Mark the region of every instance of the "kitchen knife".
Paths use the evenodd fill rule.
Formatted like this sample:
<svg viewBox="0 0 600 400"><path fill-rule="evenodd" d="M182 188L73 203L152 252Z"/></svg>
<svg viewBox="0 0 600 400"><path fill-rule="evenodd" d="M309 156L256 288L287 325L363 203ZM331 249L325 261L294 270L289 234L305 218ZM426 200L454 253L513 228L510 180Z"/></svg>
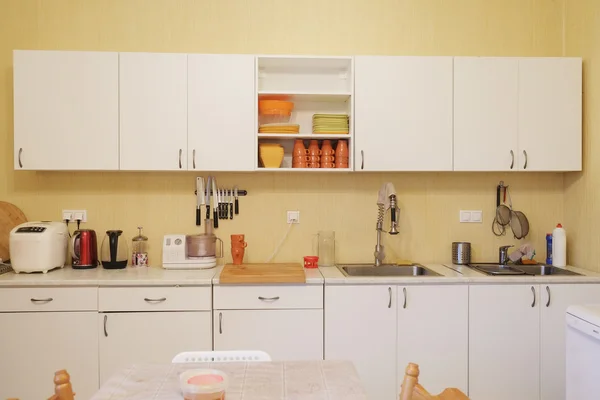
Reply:
<svg viewBox="0 0 600 400"><path fill-rule="evenodd" d="M197 203L196 206L196 226L201 226L201 206L204 202L204 178L202 177L197 177L196 184Z"/></svg>
<svg viewBox="0 0 600 400"><path fill-rule="evenodd" d="M218 217L219 219L218 210L218 201L219 201L218 197L217 182L215 177L212 177L212 181L213 201L213 210L214 224L214 228L218 228Z"/></svg>
<svg viewBox="0 0 600 400"><path fill-rule="evenodd" d="M235 204L235 214L238 215L239 213L238 193L238 188L237 184L234 188Z"/></svg>
<svg viewBox="0 0 600 400"><path fill-rule="evenodd" d="M229 195L228 200L229 205L229 209L230 219L233 219L234 212L233 199L233 194L231 190L228 191Z"/></svg>
<svg viewBox="0 0 600 400"><path fill-rule="evenodd" d="M205 189L206 193L205 192L206 210L206 220L210 220L211 216L210 211L210 202L211 198L210 194L211 190L211 185L212 179L209 175L207 178Z"/></svg>
<svg viewBox="0 0 600 400"><path fill-rule="evenodd" d="M224 219L224 215L225 215L224 211L225 203L225 192L223 188L222 187L220 191L221 197L221 219Z"/></svg>
<svg viewBox="0 0 600 400"><path fill-rule="evenodd" d="M218 189L219 197L219 207L218 209L219 219L223 219L223 193L222 188L220 188Z"/></svg>

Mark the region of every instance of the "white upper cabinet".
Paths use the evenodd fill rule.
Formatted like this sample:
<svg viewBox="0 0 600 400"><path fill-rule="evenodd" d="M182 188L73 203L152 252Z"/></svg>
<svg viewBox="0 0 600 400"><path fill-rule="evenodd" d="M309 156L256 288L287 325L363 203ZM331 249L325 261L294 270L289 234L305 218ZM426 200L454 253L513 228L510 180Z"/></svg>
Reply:
<svg viewBox="0 0 600 400"><path fill-rule="evenodd" d="M519 60L519 169L530 171L576 171L582 169L582 60L578 58L524 58Z"/></svg>
<svg viewBox="0 0 600 400"><path fill-rule="evenodd" d="M118 53L106 52L41 51L14 51L14 168L26 170L115 170L119 168L118 118L119 112L118 93L119 89L118 72Z"/></svg>
<svg viewBox="0 0 600 400"><path fill-rule="evenodd" d="M398 394L403 379L406 367L411 362L418 363L422 373L418 381L432 393L438 393L449 387L455 387L467 393L468 389L468 287L464 285L414 285L397 287L398 325L397 335L398 373Z"/></svg>
<svg viewBox="0 0 600 400"><path fill-rule="evenodd" d="M356 144L354 149L356 158L355 169L367 171L452 171L452 92L453 88L452 75L452 57L402 57L358 56L355 60L355 119L354 123Z"/></svg>
<svg viewBox="0 0 600 400"><path fill-rule="evenodd" d="M518 170L518 73L519 69L518 58L470 57L455 57L454 62L454 171L503 171Z"/></svg>
<svg viewBox="0 0 600 400"><path fill-rule="evenodd" d="M255 118L256 112L255 101L255 57L251 55L219 55L192 54L188 56L188 102L187 111L188 133L187 166L188 170L213 171L247 171L254 170L255 150Z"/></svg>
<svg viewBox="0 0 600 400"><path fill-rule="evenodd" d="M120 89L119 93L120 105L120 170L187 170L187 54L145 53L120 53L119 68Z"/></svg>

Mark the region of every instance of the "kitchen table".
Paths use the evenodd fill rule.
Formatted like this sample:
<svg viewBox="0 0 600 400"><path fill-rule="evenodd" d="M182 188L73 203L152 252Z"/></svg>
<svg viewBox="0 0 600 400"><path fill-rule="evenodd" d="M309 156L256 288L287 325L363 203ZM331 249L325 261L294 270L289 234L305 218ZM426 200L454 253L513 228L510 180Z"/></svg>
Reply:
<svg viewBox="0 0 600 400"><path fill-rule="evenodd" d="M92 400L179 400L183 398L179 385L179 374L185 370L199 368L211 368L223 371L229 376L229 386L226 392L226 400L301 400L305 399L318 400L367 400L366 396L357 373L352 363L348 361L292 361L286 362L218 363L188 364L137 364L124 369L108 380L92 398ZM76 392L76 382L72 383Z"/></svg>

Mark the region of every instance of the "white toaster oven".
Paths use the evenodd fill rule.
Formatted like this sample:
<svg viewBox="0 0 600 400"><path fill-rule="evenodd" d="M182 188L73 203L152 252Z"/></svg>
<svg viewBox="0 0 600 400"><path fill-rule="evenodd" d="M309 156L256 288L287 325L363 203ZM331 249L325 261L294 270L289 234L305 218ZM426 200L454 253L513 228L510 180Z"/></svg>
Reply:
<svg viewBox="0 0 600 400"><path fill-rule="evenodd" d="M40 222L27 222L19 225L10 232L9 243L9 249L11 264L13 269L16 273L23 272L41 272L46 273L50 270L63 267L66 261L68 245L68 229L65 223L61 222L51 222L44 221Z"/></svg>

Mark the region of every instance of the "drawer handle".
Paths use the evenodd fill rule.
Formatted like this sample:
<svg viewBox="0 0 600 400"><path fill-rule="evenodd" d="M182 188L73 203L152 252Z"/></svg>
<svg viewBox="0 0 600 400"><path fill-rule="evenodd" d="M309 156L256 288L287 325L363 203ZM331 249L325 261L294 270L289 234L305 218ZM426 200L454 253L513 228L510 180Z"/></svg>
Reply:
<svg viewBox="0 0 600 400"><path fill-rule="evenodd" d="M105 337L108 337L107 326L107 315L104 315L104 324L103 329L104 327L104 333Z"/></svg>
<svg viewBox="0 0 600 400"><path fill-rule="evenodd" d="M53 301L53 298L49 298L41 299L31 298L30 301L34 303L40 303L45 304L50 302Z"/></svg>
<svg viewBox="0 0 600 400"><path fill-rule="evenodd" d="M23 166L22 162L21 157L23 150L22 148L19 149L18 158L18 163L20 168L23 168Z"/></svg>
<svg viewBox="0 0 600 400"><path fill-rule="evenodd" d="M548 295L548 299L546 305L547 308L548 306L549 308L551 299L551 295L550 291L549 286L546 286L546 290Z"/></svg>
<svg viewBox="0 0 600 400"><path fill-rule="evenodd" d="M265 297L259 296L258 299L262 301L276 301L280 299L280 297L279 296L271 297Z"/></svg>
<svg viewBox="0 0 600 400"><path fill-rule="evenodd" d="M157 299L145 298L144 297L144 301L148 302L149 303L161 303L167 300L167 298L165 297Z"/></svg>
<svg viewBox="0 0 600 400"><path fill-rule="evenodd" d="M406 309L407 305L407 293L406 288L403 288L403 293L404 297L403 308Z"/></svg>
<svg viewBox="0 0 600 400"><path fill-rule="evenodd" d="M533 300L531 306L532 308L535 307L536 301L536 295L535 290L533 286L531 286L532 296L533 294Z"/></svg>
<svg viewBox="0 0 600 400"><path fill-rule="evenodd" d="M222 331L222 313L219 313L219 334L220 334L224 333Z"/></svg>
<svg viewBox="0 0 600 400"><path fill-rule="evenodd" d="M392 304L392 292L391 287L388 287L389 297L388 308L391 308Z"/></svg>

